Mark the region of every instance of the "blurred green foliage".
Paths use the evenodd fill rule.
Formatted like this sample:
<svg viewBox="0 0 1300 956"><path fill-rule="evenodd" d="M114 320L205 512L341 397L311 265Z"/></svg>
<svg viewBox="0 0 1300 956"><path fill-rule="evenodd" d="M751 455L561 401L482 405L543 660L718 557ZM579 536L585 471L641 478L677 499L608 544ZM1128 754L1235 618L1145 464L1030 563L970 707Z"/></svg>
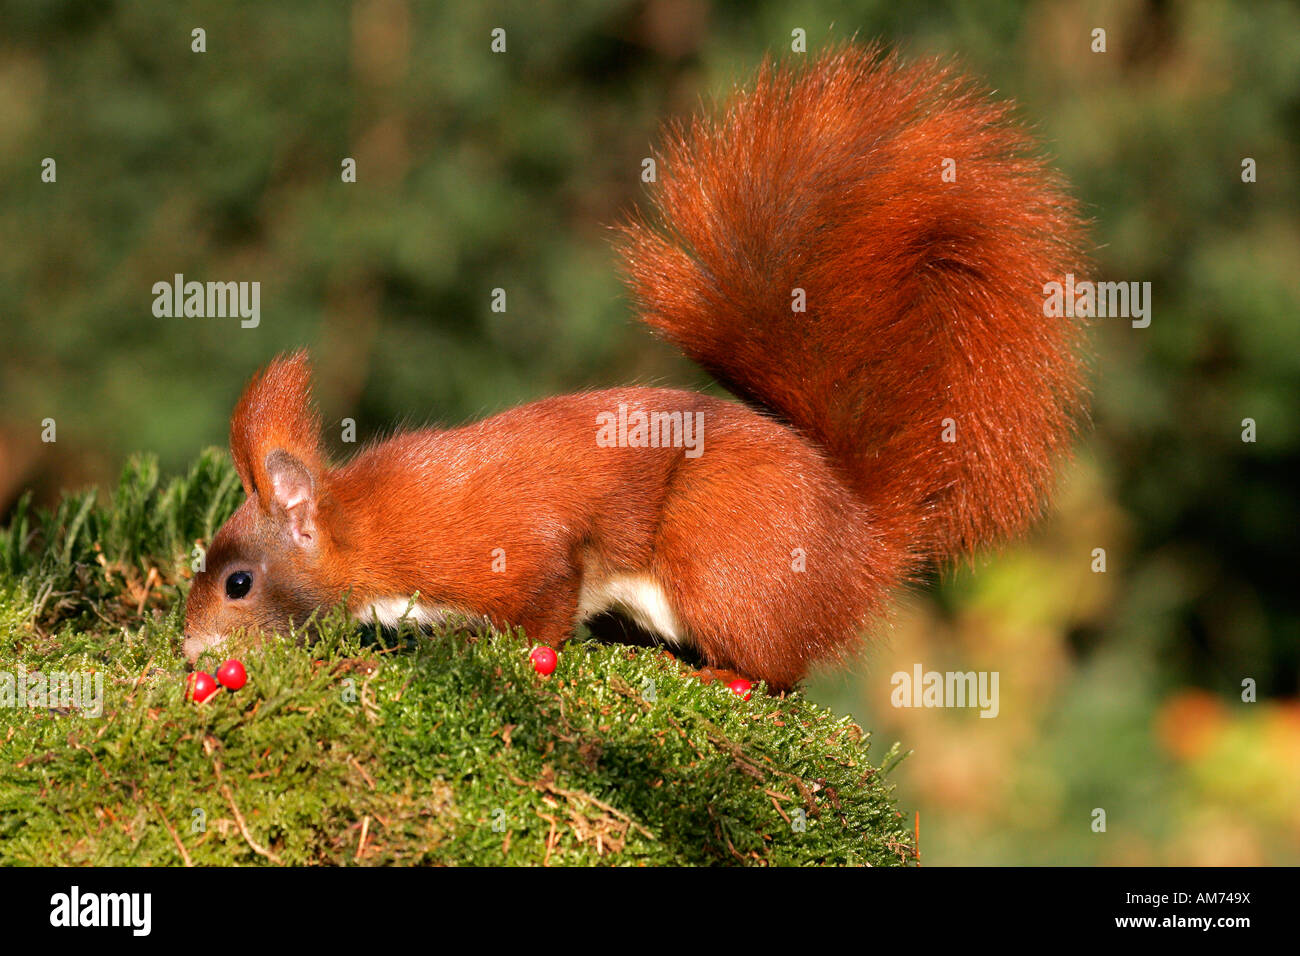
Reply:
<svg viewBox="0 0 1300 956"><path fill-rule="evenodd" d="M1026 3L754 2L423 3L371 0L344 5L232 2L145 4L0 0L0 509L29 485L48 503L62 487L109 479L131 451L149 450L174 474L224 436L226 417L244 379L276 351L305 344L314 351L327 423L355 416L362 440L402 422L456 422L557 391L638 381L708 387L704 376L634 326L614 269L608 229L640 196L639 170L662 119L684 116L746 78L763 54L787 51L792 28L806 29L810 50L846 37L883 38L914 54L952 55L1022 106L1094 219L1096 275L1115 281L1151 281L1155 296L1151 328L1097 321L1093 423L1063 481L1060 510L1030 542L907 603L892 648L1003 671L1035 721L947 719L942 735L887 707L888 650L854 677L829 678L817 691L919 749L899 778L914 781L905 801L941 823L931 860L1111 859L1155 862L1300 858L1300 811L1277 813L1273 755L1300 765L1300 736L1287 736L1300 667L1300 590L1294 586L1300 386L1300 9L1290 2L1083 0ZM178 272L190 279L261 281L261 326L242 330L235 319L154 319L151 286ZM960 759L940 746L952 736L979 743L1012 788L992 810L945 773ZM1096 839L1078 815L1110 800L1131 839ZM1165 725L1190 713L1215 713L1217 731L1194 748ZM1213 757L1218 739L1256 741L1258 751L1227 748L1251 773ZM1258 681L1260 705L1240 703L1242 679ZM1262 784L1239 794L1211 769ZM1089 572L1094 547L1107 548L1107 574ZM506 28L507 54L492 54L489 32ZM44 418L58 422L57 444L39 443ZM43 158L57 160L58 183L40 181ZM357 159L357 183L340 181L343 158ZM207 53L190 52L193 28L206 29ZM507 290L508 312L489 309L496 287ZM1107 53L1090 51L1095 28L1107 30ZM1242 182L1243 158L1256 160L1258 181ZM1274 721L1283 740L1245 730ZM1257 442L1241 441L1245 418L1256 421Z"/></svg>

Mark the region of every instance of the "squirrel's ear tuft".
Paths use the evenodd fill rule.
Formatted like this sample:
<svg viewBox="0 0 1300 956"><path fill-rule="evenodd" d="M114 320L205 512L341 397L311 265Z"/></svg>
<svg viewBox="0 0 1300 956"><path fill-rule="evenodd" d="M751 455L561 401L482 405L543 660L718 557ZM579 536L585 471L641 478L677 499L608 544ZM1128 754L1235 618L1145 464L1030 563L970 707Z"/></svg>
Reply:
<svg viewBox="0 0 1300 956"><path fill-rule="evenodd" d="M305 349L277 358L250 381L239 401L231 418L230 441L231 454L245 491L250 498L257 496L264 511L270 508L273 494L272 479L267 470L268 459L277 451L297 460L310 476L318 476L323 466L319 440L320 423L313 402L311 388L311 366Z"/></svg>

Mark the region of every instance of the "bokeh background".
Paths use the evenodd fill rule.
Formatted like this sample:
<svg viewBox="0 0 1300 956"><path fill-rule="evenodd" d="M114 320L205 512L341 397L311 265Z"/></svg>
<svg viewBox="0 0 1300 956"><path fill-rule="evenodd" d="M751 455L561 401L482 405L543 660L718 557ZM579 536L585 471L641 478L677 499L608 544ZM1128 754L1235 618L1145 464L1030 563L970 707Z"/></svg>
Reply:
<svg viewBox="0 0 1300 956"><path fill-rule="evenodd" d="M614 270L609 228L643 194L638 175L661 119L686 115L746 77L765 53L788 51L792 29L805 29L810 51L849 37L882 38L913 54L952 55L1023 106L1092 216L1099 277L1154 284L1151 328L1095 322L1094 420L1062 477L1056 510L1028 540L908 595L858 668L813 680L811 695L914 751L895 773L904 805L918 809L923 863L1297 863L1300 859L1300 588L1296 588L1296 479L1300 442L1300 8L1290 2L839 2L571 1L561 4L371 0L334 4L242 2L103 3L80 0L0 0L0 520L26 487L47 503L65 489L111 481L131 452L152 451L173 471L225 437L226 417L244 379L279 349L311 347L327 422L354 416L361 440L401 421L456 423L561 390L640 382L708 388L707 378L635 326ZM933 670L998 670L1001 714L890 708L890 675L919 663ZM153 317L151 285L178 272L193 280L260 280L262 322ZM507 54L490 53L489 32L506 28ZM43 158L57 160L57 184L40 181ZM508 289L508 312L489 309L495 287ZM358 182L341 182L343 158L357 159ZM57 420L57 443L40 441L44 418ZM1091 52L1093 29L1107 30L1107 53ZM191 52L193 28L206 30L207 53ZM1243 158L1257 161L1257 183L1242 183ZM1096 547L1107 549L1107 572L1091 571ZM1092 831L1093 808L1106 809L1106 833ZM1257 441L1242 442L1242 419L1256 421ZM1246 678L1257 682L1257 702L1241 700Z"/></svg>

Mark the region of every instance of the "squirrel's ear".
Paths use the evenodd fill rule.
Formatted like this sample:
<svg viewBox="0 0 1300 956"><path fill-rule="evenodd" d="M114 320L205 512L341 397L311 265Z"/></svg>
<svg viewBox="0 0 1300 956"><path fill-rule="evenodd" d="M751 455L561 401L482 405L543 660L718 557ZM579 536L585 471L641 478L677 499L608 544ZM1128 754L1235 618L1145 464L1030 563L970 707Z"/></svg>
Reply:
<svg viewBox="0 0 1300 956"><path fill-rule="evenodd" d="M298 547L311 547L316 540L316 482L312 473L304 463L286 451L277 449L268 453L265 464L268 486L262 497L269 514L283 527L283 531Z"/></svg>
<svg viewBox="0 0 1300 956"><path fill-rule="evenodd" d="M257 498L263 510L269 512L275 504L288 509L275 487L278 476L290 500L298 495L305 482L309 498L313 499L323 465L319 441L319 420L312 401L310 364L306 352L302 350L277 358L249 382L231 418L230 441L231 454L246 494Z"/></svg>

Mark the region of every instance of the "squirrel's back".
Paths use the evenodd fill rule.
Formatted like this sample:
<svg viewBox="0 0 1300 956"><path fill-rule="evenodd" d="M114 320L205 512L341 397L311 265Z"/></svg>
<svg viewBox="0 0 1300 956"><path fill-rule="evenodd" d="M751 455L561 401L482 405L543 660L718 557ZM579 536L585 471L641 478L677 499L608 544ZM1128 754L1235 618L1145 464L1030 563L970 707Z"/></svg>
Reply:
<svg viewBox="0 0 1300 956"><path fill-rule="evenodd" d="M1083 404L1079 330L1069 319L1044 317L1042 286L1077 268L1083 228L1075 206L1006 105L934 60L908 64L875 48L843 47L804 66L763 65L751 90L737 94L721 114L670 129L650 194L652 210L624 227L623 265L643 318L739 396L786 421L827 451L843 477L875 514L874 533L894 536L921 561L956 556L1021 529L1036 513Z"/></svg>

